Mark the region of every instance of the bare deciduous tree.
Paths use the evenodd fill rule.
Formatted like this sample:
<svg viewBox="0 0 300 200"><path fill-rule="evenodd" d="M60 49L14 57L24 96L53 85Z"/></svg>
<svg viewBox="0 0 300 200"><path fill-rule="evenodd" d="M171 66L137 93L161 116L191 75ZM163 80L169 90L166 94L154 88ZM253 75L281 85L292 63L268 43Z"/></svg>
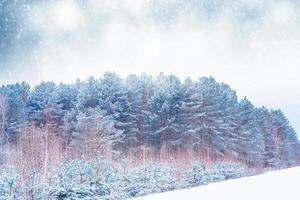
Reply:
<svg viewBox="0 0 300 200"><path fill-rule="evenodd" d="M7 152L7 150L5 144L8 138L8 136L5 130L5 124L7 108L7 102L5 97L1 95L0 96L0 163L3 163L5 159Z"/></svg>
<svg viewBox="0 0 300 200"><path fill-rule="evenodd" d="M110 117L106 116L101 110L95 110L88 113L81 113L78 118L78 124L77 122L76 132L73 134L74 138L73 147L80 151L80 156L90 158L97 156L103 156L112 157L116 153L115 149L116 145L122 142L123 136L122 132L114 127L114 123Z"/></svg>

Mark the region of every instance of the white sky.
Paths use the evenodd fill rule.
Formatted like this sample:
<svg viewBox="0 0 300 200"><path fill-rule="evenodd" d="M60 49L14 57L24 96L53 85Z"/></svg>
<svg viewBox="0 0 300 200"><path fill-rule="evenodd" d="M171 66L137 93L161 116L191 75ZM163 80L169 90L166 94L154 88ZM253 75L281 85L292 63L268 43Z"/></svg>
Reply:
<svg viewBox="0 0 300 200"><path fill-rule="evenodd" d="M92 75L96 77L107 71L113 71L124 77L131 73L139 74L144 72L155 75L161 72L175 74L183 79L187 76L196 79L202 76L211 75L219 81L228 83L232 88L236 90L239 97L247 96L257 106L264 105L269 108L282 109L300 135L300 69L300 10L298 6L290 1L247 0L231 1L227 4L219 0L202 0L198 1L182 0L132 0L128 1L100 0L90 0L81 5L72 0L56 1L38 3L29 11L27 20L30 30L38 33L40 40L39 45L35 46L20 60L11 62L16 66L0 76L4 83L24 80L34 84L38 83L43 80L53 80L57 82L72 82L78 77L84 79ZM215 12L212 8L220 9Z"/></svg>

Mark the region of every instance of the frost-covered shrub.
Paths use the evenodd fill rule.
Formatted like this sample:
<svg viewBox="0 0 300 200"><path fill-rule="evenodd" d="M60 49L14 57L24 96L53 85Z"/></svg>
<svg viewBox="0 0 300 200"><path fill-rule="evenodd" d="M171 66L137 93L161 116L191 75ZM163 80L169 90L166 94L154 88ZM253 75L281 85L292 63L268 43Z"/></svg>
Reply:
<svg viewBox="0 0 300 200"><path fill-rule="evenodd" d="M137 195L140 191L142 187L142 185L141 181L136 181L139 180L139 176L138 178L139 173L135 173L138 171L136 170L130 169L129 165L129 161L126 159L121 161L121 167L119 173L120 179L122 183L123 188L127 195L132 197L137 196Z"/></svg>
<svg viewBox="0 0 300 200"><path fill-rule="evenodd" d="M93 174L91 167L88 163L82 160L76 160L64 164L57 169L54 182L55 184L52 189L51 194L52 197L56 197L56 199L61 200L73 199L82 198L90 196L93 196L93 192L91 191L90 184L90 180Z"/></svg>
<svg viewBox="0 0 300 200"><path fill-rule="evenodd" d="M0 200L20 200L24 199L47 200L75 200L79 199L92 200L126 200L133 197L142 196L147 194L164 192L178 189L203 185L207 183L242 177L244 173L244 169L238 164L222 162L215 163L213 166L206 165L198 161L192 162L187 171L179 175L175 174L174 168L156 163L135 167L130 167L128 161L123 161L119 169L111 163L101 159L97 159L91 161L75 160L64 163L53 172L52 177L48 180L44 180L45 176L36 172L31 172L25 177L26 181L25 189L18 187L18 175L10 168L4 168L0 173Z"/></svg>
<svg viewBox="0 0 300 200"><path fill-rule="evenodd" d="M92 182L91 183L91 187L92 187L96 197L101 200L102 199L112 199L121 200L128 199L128 195L125 191L125 187L121 177L117 174L115 170L111 164L101 159L98 159L93 161L92 165L94 170L94 177Z"/></svg>
<svg viewBox="0 0 300 200"><path fill-rule="evenodd" d="M173 190L176 188L176 177L174 172L171 167L167 167L157 164L152 164L154 165L149 165L146 169L145 175L149 181L148 183L149 191L156 192L163 192Z"/></svg>
<svg viewBox="0 0 300 200"><path fill-rule="evenodd" d="M208 178L210 182L215 182L220 181L237 178L242 177L244 173L244 170L242 166L238 164L233 163L219 162L217 163L215 163L212 168L209 172L209 176Z"/></svg>
<svg viewBox="0 0 300 200"><path fill-rule="evenodd" d="M81 160L77 161L72 161L64 164L57 170L57 174L55 180L55 184L51 192L51 197L60 200L90 199L97 199L102 200L106 199L123 200L127 199L127 195L124 191L121 180L116 173L112 165L104 161L99 159L91 162L86 162Z"/></svg>
<svg viewBox="0 0 300 200"><path fill-rule="evenodd" d="M0 175L0 200L23 200L20 189L18 186L19 176L15 171L13 168L9 167L1 170Z"/></svg>
<svg viewBox="0 0 300 200"><path fill-rule="evenodd" d="M140 176L142 170L140 169L134 169L126 178L126 183L127 183L125 188L130 197L135 197L140 196L144 194L146 194L145 189L144 181L144 177L142 176Z"/></svg>
<svg viewBox="0 0 300 200"><path fill-rule="evenodd" d="M163 166L159 164L150 164L150 165L143 167L137 167L132 170L131 171L126 178L127 186L126 188L130 196L134 197L135 196L140 196L152 193L156 193L168 191L173 190L176 188L177 182L176 177L172 169L168 167Z"/></svg>
<svg viewBox="0 0 300 200"><path fill-rule="evenodd" d="M33 171L32 170L26 178L27 179L26 188L27 197L30 199L39 200L49 200L49 189L48 185L41 180L41 175L37 172Z"/></svg>
<svg viewBox="0 0 300 200"><path fill-rule="evenodd" d="M181 187L185 188L188 187L192 187L207 184L208 178L208 174L206 170L206 166L202 162L196 161L192 163L192 169L186 172L183 176Z"/></svg>

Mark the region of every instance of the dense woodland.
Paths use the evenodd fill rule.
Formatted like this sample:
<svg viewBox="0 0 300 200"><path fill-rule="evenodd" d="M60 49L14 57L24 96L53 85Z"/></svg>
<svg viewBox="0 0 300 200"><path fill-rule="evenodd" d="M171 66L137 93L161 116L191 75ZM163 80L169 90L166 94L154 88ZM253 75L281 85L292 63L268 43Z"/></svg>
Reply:
<svg viewBox="0 0 300 200"><path fill-rule="evenodd" d="M43 82L32 88L26 82L7 85L3 85L0 90L0 166L13 166L23 180L33 172L39 173L39 177L45 180L52 176L51 172L66 162L76 161L89 162L99 158L104 158L115 166L119 164L121 159L129 160L131 166L145 165L145 163L156 163L181 166L194 160L209 164L220 162L238 163L247 168L261 170L265 168L271 168L275 169L293 166L299 164L300 158L300 145L295 132L284 115L280 110L270 110L264 107L257 108L246 98L239 100L235 92L227 84L219 83L212 77L204 77L195 81L188 78L183 82L174 75L166 76L162 74L156 77L144 74L140 76L130 75L124 80L114 73L106 73L98 79L92 77L85 81L79 80L72 84L56 84L52 82Z"/></svg>

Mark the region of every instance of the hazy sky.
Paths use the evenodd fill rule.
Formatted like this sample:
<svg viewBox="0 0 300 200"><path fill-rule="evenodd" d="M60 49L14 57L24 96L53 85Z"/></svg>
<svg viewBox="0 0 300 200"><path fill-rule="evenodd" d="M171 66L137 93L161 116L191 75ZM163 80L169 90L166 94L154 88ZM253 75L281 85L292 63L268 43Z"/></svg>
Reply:
<svg viewBox="0 0 300 200"><path fill-rule="evenodd" d="M83 79L92 75L97 77L106 71L114 71L124 77L130 73L135 73L139 74L144 72L155 75L161 72L175 74L183 79L187 76L196 79L202 76L211 75L219 81L228 83L232 88L236 90L239 97L247 96L256 106L264 105L269 108L282 109L296 130L300 135L300 8L300 1L292 0L164 0L52 0L32 0L6 1L0 0L0 84L10 83L24 80L32 84L36 84L43 80L53 80L57 82L72 82L78 77Z"/></svg>

